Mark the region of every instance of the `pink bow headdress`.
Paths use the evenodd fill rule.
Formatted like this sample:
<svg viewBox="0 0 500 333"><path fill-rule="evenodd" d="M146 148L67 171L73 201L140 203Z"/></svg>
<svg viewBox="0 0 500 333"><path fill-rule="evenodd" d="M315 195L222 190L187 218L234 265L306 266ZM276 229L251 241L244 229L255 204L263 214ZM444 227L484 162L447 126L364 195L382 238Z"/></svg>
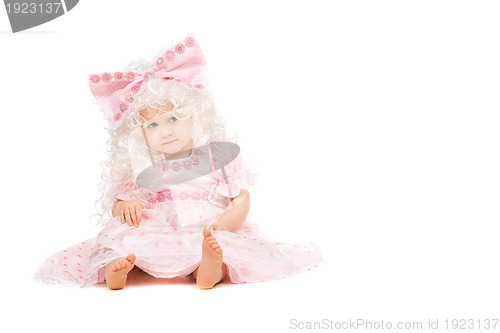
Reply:
<svg viewBox="0 0 500 333"><path fill-rule="evenodd" d="M200 47L193 37L187 37L184 42L176 44L174 48L166 51L161 57L156 60L156 64L151 69L144 72L130 71L126 73L121 72L111 73L93 74L89 76L91 92L99 105L116 126L118 125L127 111L133 105L137 95L141 88L141 84L151 76L157 76L167 80L177 80L191 87L199 89L204 89L207 81L206 72L206 62Z"/></svg>

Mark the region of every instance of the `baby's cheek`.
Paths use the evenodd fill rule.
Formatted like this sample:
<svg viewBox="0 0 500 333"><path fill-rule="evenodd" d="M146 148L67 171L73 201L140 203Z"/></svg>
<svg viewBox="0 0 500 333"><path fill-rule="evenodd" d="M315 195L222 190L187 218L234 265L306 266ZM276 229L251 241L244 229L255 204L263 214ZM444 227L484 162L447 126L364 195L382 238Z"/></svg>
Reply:
<svg viewBox="0 0 500 333"><path fill-rule="evenodd" d="M151 148L156 150L160 147L158 138L154 135L147 135L146 140L146 144Z"/></svg>

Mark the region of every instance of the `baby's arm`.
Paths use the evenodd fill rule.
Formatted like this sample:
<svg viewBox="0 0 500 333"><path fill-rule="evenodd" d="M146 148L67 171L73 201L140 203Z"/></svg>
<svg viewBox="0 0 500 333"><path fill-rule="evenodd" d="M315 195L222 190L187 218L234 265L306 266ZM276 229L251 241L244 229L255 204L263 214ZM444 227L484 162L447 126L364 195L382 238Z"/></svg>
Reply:
<svg viewBox="0 0 500 333"><path fill-rule="evenodd" d="M233 199L225 213L220 217L218 221L207 227L212 230L216 230L233 231L239 228L244 221L248 214L250 206L250 202L249 193L247 190L241 190L239 195Z"/></svg>

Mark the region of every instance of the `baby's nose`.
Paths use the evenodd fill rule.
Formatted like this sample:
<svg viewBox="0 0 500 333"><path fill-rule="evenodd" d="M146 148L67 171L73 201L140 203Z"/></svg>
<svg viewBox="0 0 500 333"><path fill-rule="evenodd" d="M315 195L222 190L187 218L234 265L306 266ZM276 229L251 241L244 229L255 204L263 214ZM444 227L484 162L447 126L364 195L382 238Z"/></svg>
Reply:
<svg viewBox="0 0 500 333"><path fill-rule="evenodd" d="M161 134L163 138L166 138L172 135L172 130L167 126L163 128Z"/></svg>

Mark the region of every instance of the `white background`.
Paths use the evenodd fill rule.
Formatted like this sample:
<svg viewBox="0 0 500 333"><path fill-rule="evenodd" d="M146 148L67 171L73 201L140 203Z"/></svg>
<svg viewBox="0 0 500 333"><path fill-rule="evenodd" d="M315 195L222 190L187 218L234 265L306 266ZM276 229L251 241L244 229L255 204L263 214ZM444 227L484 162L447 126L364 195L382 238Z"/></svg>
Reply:
<svg viewBox="0 0 500 333"><path fill-rule="evenodd" d="M500 161L499 155L500 5L495 1L178 1L93 1L82 1L65 16L24 32L12 35L5 10L0 9L0 47L2 179L1 281L4 325L12 325L9 331L89 332L98 331L182 332L200 330L230 332L293 332L292 318L303 323L322 320L419 321L438 320L444 329L444 320L499 318L500 301L499 237ZM207 59L211 87L230 131L238 133L240 146L253 156L250 162L260 177L252 192L251 216L276 240L289 242L309 240L320 246L326 263L318 268L287 279L256 284L222 285L208 291L199 291L194 284L166 284L109 291L105 287L77 288L41 285L30 280L40 263L53 253L96 235L99 229L89 218L94 212L106 136L103 117L91 101L87 74L118 70L129 60L147 56L180 40L191 33L198 39Z"/></svg>

